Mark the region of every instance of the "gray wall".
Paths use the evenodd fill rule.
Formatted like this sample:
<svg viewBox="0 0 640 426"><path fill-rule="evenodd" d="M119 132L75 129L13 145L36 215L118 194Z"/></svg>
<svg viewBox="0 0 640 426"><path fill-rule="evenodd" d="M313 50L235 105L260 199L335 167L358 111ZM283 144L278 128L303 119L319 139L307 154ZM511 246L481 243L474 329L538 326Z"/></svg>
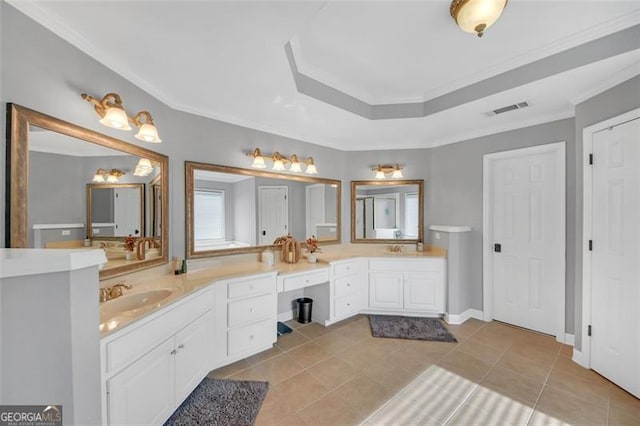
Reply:
<svg viewBox="0 0 640 426"><path fill-rule="evenodd" d="M427 193L427 223L441 225L468 225L473 228L470 236L471 246L471 291L470 306L461 309L471 308L482 310L482 251L483 155L490 153L562 141L566 141L567 174L566 234L567 248L566 290L566 330L573 334L574 326L574 307L575 231L575 155L574 119L568 119L479 138L431 149L430 189Z"/></svg>
<svg viewBox="0 0 640 426"><path fill-rule="evenodd" d="M256 192L255 177L237 182L234 186L235 190L234 209L236 218L234 234L237 241L245 242L251 245L256 245L256 241L257 231L255 217L256 219L255 190Z"/></svg>
<svg viewBox="0 0 640 426"><path fill-rule="evenodd" d="M581 330L582 326L582 254L583 234L582 230L583 224L583 184L583 166L582 162L583 148L583 129L592 125L640 107L640 76L637 76L577 105L576 106L575 128L576 144L576 154L574 158L574 168L576 172L576 190L571 194L575 197L576 213L574 227L575 262L572 266L576 284L575 299L575 315L576 321L575 325L576 340L575 345L577 349L582 350Z"/></svg>

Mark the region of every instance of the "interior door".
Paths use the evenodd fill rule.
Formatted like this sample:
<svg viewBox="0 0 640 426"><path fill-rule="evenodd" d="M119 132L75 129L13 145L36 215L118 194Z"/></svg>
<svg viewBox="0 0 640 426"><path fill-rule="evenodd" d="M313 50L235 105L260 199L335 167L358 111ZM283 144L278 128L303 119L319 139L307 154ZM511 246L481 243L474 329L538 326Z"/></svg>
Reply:
<svg viewBox="0 0 640 426"><path fill-rule="evenodd" d="M365 226L364 217L365 211L364 213L365 208L364 199L356 199L356 205L355 220L356 224L355 227L356 239L361 239L365 237Z"/></svg>
<svg viewBox="0 0 640 426"><path fill-rule="evenodd" d="M325 223L325 184L315 184L305 186L306 206L306 231L307 237L311 237L313 235L318 236L318 233L316 225Z"/></svg>
<svg viewBox="0 0 640 426"><path fill-rule="evenodd" d="M288 188L285 186L261 186L258 188L259 198L259 245L268 245L273 244L274 240L279 237L285 235L289 232L288 223Z"/></svg>
<svg viewBox="0 0 640 426"><path fill-rule="evenodd" d="M640 397L640 317L638 308L640 304L640 273L638 267L640 263L640 195L640 118L593 134L593 193L594 207L592 213L592 306L591 367L626 390Z"/></svg>
<svg viewBox="0 0 640 426"><path fill-rule="evenodd" d="M116 225L115 236L139 235L143 232L140 221L141 213L140 208L141 204L139 188L118 188L114 190L114 221Z"/></svg>
<svg viewBox="0 0 640 426"><path fill-rule="evenodd" d="M516 150L513 155L498 158L491 162L492 172L491 192L492 199L489 219L492 223L493 235L492 269L493 273L493 317L498 320L552 335L558 335L558 330L562 328L561 315L564 309L561 305L565 289L564 274L560 273L565 252L560 253L559 247L563 246L564 236L561 225L565 219L557 207L558 197L559 179L556 151Z"/></svg>

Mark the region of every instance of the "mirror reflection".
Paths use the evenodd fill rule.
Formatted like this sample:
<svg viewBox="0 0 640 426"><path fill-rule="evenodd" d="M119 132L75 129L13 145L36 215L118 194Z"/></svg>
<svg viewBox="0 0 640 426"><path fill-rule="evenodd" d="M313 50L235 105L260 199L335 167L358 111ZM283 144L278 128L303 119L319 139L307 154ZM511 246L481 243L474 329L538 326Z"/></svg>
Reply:
<svg viewBox="0 0 640 426"><path fill-rule="evenodd" d="M16 105L11 105L9 173L9 200L10 218L7 222L8 247L52 248L100 248L105 250L108 261L99 274L103 278L166 262L168 257L166 251L167 240L163 230L164 195L166 178L163 174L168 164L166 156L74 125ZM130 235L136 238L132 250L127 250L124 239ZM18 182L29 182L19 186Z"/></svg>
<svg viewBox="0 0 640 426"><path fill-rule="evenodd" d="M187 196L188 214L188 252L190 256L220 254L230 252L257 251L261 246L271 246L276 238L289 234L301 241L313 235L323 242L339 242L339 211L340 181L269 173L245 169L186 162L188 189Z"/></svg>
<svg viewBox="0 0 640 426"><path fill-rule="evenodd" d="M422 241L422 212L423 181L370 181L352 182L352 241L376 241L381 240L385 242L391 240Z"/></svg>

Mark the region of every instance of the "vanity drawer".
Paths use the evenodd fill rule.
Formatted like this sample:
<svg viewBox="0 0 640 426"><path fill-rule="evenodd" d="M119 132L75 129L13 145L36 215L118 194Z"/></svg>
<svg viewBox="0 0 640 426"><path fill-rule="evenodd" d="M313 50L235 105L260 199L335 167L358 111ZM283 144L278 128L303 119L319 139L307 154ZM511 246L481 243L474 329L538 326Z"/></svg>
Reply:
<svg viewBox="0 0 640 426"><path fill-rule="evenodd" d="M315 271L293 276L285 276L283 279L283 291L288 291L324 283L329 281L328 268L323 270Z"/></svg>
<svg viewBox="0 0 640 426"><path fill-rule="evenodd" d="M349 262L343 262L334 264L334 277L336 278L343 277L356 274L358 273L358 261L351 261Z"/></svg>
<svg viewBox="0 0 640 426"><path fill-rule="evenodd" d="M357 285L358 275L353 275L348 277L336 278L334 280L334 297L338 298L352 294L357 291Z"/></svg>
<svg viewBox="0 0 640 426"><path fill-rule="evenodd" d="M357 301L357 295L356 294L334 299L334 314L335 318L341 318L347 316L352 313L358 310Z"/></svg>
<svg viewBox="0 0 640 426"><path fill-rule="evenodd" d="M418 260L400 259L387 260L385 259L374 259L369 261L369 270L391 272L417 272L438 271L443 269L443 259L422 259Z"/></svg>
<svg viewBox="0 0 640 426"><path fill-rule="evenodd" d="M228 327L230 328L252 323L274 317L274 314L277 308L275 294L266 294L266 295L245 299L235 301L228 304Z"/></svg>
<svg viewBox="0 0 640 426"><path fill-rule="evenodd" d="M276 339L276 323L275 319L270 319L252 325L233 330L228 331L228 357L245 354L253 350L259 349L272 344Z"/></svg>
<svg viewBox="0 0 640 426"><path fill-rule="evenodd" d="M117 337L105 344L106 371L110 372L120 369L149 351L153 347L165 340L206 312L214 308L214 295L212 290L196 295L190 300L152 319L130 331Z"/></svg>
<svg viewBox="0 0 640 426"><path fill-rule="evenodd" d="M272 275L267 277L260 277L243 280L233 281L228 283L228 298L230 299L247 296L255 295L267 292L275 292L275 279Z"/></svg>

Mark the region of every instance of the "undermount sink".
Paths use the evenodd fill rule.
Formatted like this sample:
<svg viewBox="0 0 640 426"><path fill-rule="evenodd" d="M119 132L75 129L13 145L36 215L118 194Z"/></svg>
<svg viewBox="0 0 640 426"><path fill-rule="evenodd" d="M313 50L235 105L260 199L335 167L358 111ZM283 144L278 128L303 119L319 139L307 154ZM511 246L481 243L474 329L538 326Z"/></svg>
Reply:
<svg viewBox="0 0 640 426"><path fill-rule="evenodd" d="M136 293L126 294L117 298L103 303L100 308L102 314L113 314L129 312L134 312L149 308L161 302L172 294L172 290L166 289L155 289Z"/></svg>

